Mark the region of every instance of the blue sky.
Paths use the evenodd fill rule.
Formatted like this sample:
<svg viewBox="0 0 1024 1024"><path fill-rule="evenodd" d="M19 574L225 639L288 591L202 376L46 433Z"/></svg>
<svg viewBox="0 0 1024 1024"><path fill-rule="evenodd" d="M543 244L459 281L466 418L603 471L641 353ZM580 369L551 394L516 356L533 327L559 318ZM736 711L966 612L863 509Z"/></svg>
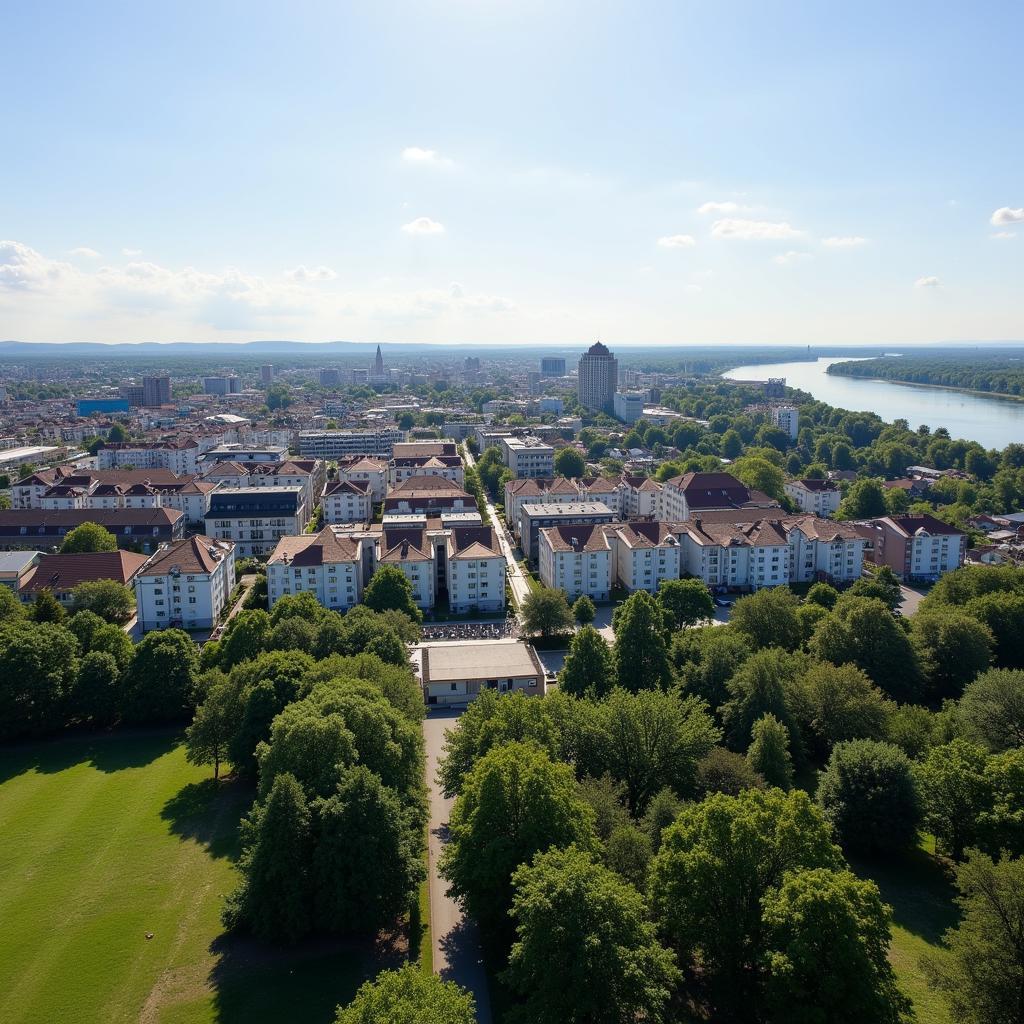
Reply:
<svg viewBox="0 0 1024 1024"><path fill-rule="evenodd" d="M37 341L318 340L581 343L598 336L613 344L918 342L1024 339L1024 136L1021 125L1023 7L1016 3L600 3L471 0L377 3L7 4L0 48L7 88L0 129L0 337Z"/></svg>

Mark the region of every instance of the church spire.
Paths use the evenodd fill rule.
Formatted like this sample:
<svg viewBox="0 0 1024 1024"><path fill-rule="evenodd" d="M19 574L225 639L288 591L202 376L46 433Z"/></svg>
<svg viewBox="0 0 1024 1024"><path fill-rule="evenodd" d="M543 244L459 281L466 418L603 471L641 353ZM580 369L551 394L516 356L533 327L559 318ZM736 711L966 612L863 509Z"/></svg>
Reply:
<svg viewBox="0 0 1024 1024"><path fill-rule="evenodd" d="M379 377L383 375L384 371L384 364L380 345L378 343L374 363L374 375Z"/></svg>

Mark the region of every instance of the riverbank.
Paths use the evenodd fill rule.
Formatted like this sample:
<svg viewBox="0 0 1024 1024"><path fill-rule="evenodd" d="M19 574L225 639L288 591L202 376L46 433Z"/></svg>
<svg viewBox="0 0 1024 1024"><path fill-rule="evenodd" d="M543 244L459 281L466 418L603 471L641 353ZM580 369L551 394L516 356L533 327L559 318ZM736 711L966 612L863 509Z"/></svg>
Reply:
<svg viewBox="0 0 1024 1024"><path fill-rule="evenodd" d="M934 390L1014 402L1019 403L1024 402L1024 396L1000 392L959 387L951 385L934 384L916 381L839 372L834 371L831 367L839 364L832 364L825 372L831 376L852 380L876 382L908 387L934 389Z"/></svg>

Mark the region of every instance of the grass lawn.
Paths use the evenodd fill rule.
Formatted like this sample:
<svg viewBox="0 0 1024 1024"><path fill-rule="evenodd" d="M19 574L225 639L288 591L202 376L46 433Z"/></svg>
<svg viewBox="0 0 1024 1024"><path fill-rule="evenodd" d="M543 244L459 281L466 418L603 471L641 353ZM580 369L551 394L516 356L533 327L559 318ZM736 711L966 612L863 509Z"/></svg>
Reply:
<svg viewBox="0 0 1024 1024"><path fill-rule="evenodd" d="M349 1000L359 983L385 965L401 961L403 954L336 942L307 943L285 952L222 934L219 917L225 896L234 886L238 820L252 802L252 791L236 782L213 784L209 770L189 766L174 734L153 732L66 739L0 750L0 1021L22 1024L141 1022L145 1024L255 1024L293 1020L319 1024L333 1021L334 1006Z"/></svg>
<svg viewBox="0 0 1024 1024"><path fill-rule="evenodd" d="M956 925L959 911L954 903L955 889L940 862L922 848L900 861L884 864L857 861L850 864L859 876L875 880L883 898L893 909L892 942L890 957L903 991L912 999L919 1024L952 1024L948 1009L942 996L928 988L920 967L920 959L927 954L943 955L940 946L941 938L946 929Z"/></svg>

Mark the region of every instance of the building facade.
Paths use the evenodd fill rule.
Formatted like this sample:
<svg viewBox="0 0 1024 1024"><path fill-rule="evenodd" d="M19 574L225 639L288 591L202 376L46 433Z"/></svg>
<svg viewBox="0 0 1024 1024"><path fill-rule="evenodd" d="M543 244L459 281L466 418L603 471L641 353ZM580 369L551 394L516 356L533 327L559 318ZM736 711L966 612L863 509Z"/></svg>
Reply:
<svg viewBox="0 0 1024 1024"><path fill-rule="evenodd" d="M606 346L598 341L579 359L577 388L579 401L582 406L593 411L602 411L610 414L614 413L614 396L617 389L618 377L618 362Z"/></svg>
<svg viewBox="0 0 1024 1024"><path fill-rule="evenodd" d="M840 489L832 480L798 479L785 482L784 492L802 512L827 518L837 513L841 497Z"/></svg>
<svg viewBox="0 0 1024 1024"><path fill-rule="evenodd" d="M880 517L861 525L861 534L871 542L871 553L875 565L888 565L898 577L910 581L933 581L943 574L962 566L966 557L967 535L929 514Z"/></svg>
<svg viewBox="0 0 1024 1024"><path fill-rule="evenodd" d="M214 628L224 612L235 582L235 547L233 543L204 536L194 536L161 547L138 572L135 588L139 626L143 632L155 629L176 628L202 630Z"/></svg>
<svg viewBox="0 0 1024 1024"><path fill-rule="evenodd" d="M212 494L210 508L204 518L207 535L215 539L235 542L239 556L263 557L272 553L281 537L301 534L310 520L311 513L303 499L303 489L298 486L282 487L271 487L215 490Z"/></svg>

